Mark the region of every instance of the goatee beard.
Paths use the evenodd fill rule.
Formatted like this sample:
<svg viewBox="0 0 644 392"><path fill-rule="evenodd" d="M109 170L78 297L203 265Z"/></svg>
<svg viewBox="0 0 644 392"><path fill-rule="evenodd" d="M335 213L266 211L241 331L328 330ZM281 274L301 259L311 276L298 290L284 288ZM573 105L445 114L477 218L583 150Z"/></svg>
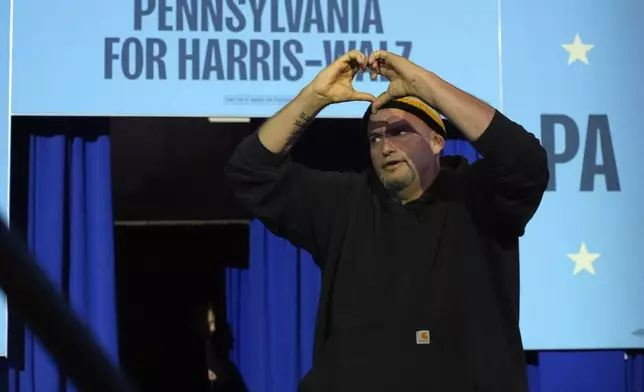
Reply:
<svg viewBox="0 0 644 392"><path fill-rule="evenodd" d="M416 175L414 171L408 168L403 176L395 178L387 178L386 174L381 175L380 179L385 189L394 194L399 192L405 189L411 185L416 179Z"/></svg>

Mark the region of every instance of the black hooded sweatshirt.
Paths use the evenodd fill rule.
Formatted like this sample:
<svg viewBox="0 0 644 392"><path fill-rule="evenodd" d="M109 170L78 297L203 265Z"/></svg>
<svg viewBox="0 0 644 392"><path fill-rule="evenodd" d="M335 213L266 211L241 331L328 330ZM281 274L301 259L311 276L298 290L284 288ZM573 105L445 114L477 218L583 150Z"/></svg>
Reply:
<svg viewBox="0 0 644 392"><path fill-rule="evenodd" d="M440 174L420 199L402 205L390 197L371 169L359 174L316 171L293 162L288 153L274 154L262 145L256 133L246 139L238 146L226 169L227 177L238 201L274 233L311 253L322 272L322 289L318 306L313 367L302 381L299 391L364 391L513 392L528 391L527 373L519 327L519 269L518 240L540 203L549 179L546 153L535 136L497 111L487 130L472 144L483 157L472 164L457 156L442 157Z"/></svg>

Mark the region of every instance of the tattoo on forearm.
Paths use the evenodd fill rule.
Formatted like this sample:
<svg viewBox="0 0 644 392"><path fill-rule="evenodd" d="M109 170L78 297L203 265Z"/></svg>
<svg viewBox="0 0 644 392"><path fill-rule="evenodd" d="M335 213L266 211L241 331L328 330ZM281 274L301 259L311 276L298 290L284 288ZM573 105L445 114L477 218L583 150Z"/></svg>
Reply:
<svg viewBox="0 0 644 392"><path fill-rule="evenodd" d="M308 115L304 112L302 112L296 120L295 125L298 131L302 129L307 127L312 121L313 117Z"/></svg>
<svg viewBox="0 0 644 392"><path fill-rule="evenodd" d="M308 115L304 112L302 112L295 121L294 126L295 124L295 128L289 136L287 140L287 146L291 146L295 141L301 132L312 122L314 117Z"/></svg>

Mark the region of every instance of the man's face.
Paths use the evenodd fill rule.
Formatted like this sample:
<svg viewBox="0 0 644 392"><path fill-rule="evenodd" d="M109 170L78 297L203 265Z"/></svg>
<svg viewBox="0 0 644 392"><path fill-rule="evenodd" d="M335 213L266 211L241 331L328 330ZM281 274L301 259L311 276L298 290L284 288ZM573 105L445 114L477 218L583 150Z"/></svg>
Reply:
<svg viewBox="0 0 644 392"><path fill-rule="evenodd" d="M443 138L416 116L399 109L382 109L371 115L367 131L370 145L370 153L373 167L386 189L395 193L415 187L423 191L434 178L438 168L438 155L443 148L444 142Z"/></svg>

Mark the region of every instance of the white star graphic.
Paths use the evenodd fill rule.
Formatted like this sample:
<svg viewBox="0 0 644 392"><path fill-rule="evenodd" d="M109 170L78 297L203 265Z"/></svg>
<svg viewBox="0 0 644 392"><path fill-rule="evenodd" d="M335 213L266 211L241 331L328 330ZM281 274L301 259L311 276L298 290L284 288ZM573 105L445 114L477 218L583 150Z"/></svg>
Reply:
<svg viewBox="0 0 644 392"><path fill-rule="evenodd" d="M585 270L594 275L595 275L595 270L593 264L601 255L597 253L589 253L585 242L582 242L579 252L575 254L567 254L567 256L576 264L572 275L576 275L583 270Z"/></svg>
<svg viewBox="0 0 644 392"><path fill-rule="evenodd" d="M595 46L591 44L583 44L579 35L579 33L577 33L572 44L563 44L562 46L565 50L569 52L568 65L569 65L578 60L589 66L589 62L587 56L587 52L591 50Z"/></svg>

